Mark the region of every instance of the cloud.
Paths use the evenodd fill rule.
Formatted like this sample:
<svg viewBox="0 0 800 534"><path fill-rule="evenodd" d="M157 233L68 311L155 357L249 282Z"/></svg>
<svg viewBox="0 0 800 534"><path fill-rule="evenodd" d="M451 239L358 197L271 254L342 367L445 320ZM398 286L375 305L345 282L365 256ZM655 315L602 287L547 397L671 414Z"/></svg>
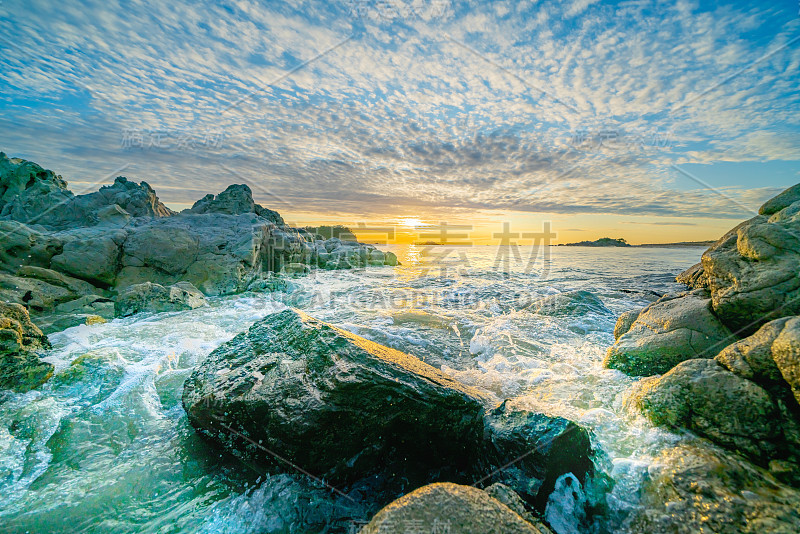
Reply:
<svg viewBox="0 0 800 534"><path fill-rule="evenodd" d="M724 189L737 203L703 188L677 189L671 164L800 160L800 96L795 89L800 47L791 41L798 28L796 17L773 6L693 6L685 2L605 4L591 1L486 3L394 1L262 3L240 0L202 8L185 1L117 9L110 3L88 1L82 9L43 0L33 0L0 19L7 31L0 60L4 75L0 82L0 149L38 161L74 182L92 183L127 162L131 178L148 180L168 203L189 203L232 182L248 181L260 201L283 211L320 211L342 215L375 216L396 210L459 213L498 210L529 212L740 218L747 213L740 205L758 207L768 190L745 184ZM141 146L122 146L129 131L139 132ZM763 184L771 191L791 184Z"/></svg>

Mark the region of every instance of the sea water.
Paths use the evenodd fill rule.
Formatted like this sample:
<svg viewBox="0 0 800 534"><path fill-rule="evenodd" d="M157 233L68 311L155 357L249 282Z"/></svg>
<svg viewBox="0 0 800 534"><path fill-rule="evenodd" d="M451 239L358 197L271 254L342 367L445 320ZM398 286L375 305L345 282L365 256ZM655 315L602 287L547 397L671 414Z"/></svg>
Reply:
<svg viewBox="0 0 800 534"><path fill-rule="evenodd" d="M578 521L584 495L564 489L572 483L563 476L548 504L546 517L558 533L618 530L639 504L639 488L655 455L683 438L653 426L622 404L637 380L601 366L606 350L613 342L613 329L619 313L648 305L662 294L683 290L673 278L698 260L702 248L577 248L519 249L491 247L427 247L391 246L403 265L348 271L321 271L288 280L285 291L214 298L207 307L190 311L138 315L99 325L75 327L50 336L54 348L45 359L55 365L55 376L41 388L24 394L0 393L0 532L349 532L366 519L364 510L297 472L266 475L205 443L188 424L180 401L184 379L212 350L269 313L292 306L365 337L413 355L463 382L502 400L574 420L592 431L599 469L612 479L607 513L588 523Z"/></svg>

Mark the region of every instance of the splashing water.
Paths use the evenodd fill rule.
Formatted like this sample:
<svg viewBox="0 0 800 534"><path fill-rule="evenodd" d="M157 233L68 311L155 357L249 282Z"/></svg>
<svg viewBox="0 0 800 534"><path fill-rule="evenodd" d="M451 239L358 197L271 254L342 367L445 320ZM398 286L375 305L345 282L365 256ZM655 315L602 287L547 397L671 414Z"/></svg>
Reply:
<svg viewBox="0 0 800 534"><path fill-rule="evenodd" d="M696 261L701 249L614 249L550 248L551 256L526 272L527 265L512 263L507 274L497 267L495 247L456 248L444 262L416 246L393 247L404 266L360 271L317 272L291 281L286 292L213 298L210 306L192 311L133 316L101 325L75 327L51 336L54 350L45 358L56 366L54 378L38 390L22 394L3 393L0 397L0 522L7 531L138 532L347 532L365 513L296 473L264 477L233 457L208 446L189 426L180 402L183 382L208 353L264 316L290 305L375 341L412 354L461 381L519 405L569 418L593 430L598 467L614 480L601 530L614 530L638 504L638 490L654 455L681 439L622 409L623 400L636 380L601 366L619 313L649 304L659 294L680 290L673 277ZM546 516L559 534L588 529L576 517L585 496L576 479L563 476L550 499Z"/></svg>

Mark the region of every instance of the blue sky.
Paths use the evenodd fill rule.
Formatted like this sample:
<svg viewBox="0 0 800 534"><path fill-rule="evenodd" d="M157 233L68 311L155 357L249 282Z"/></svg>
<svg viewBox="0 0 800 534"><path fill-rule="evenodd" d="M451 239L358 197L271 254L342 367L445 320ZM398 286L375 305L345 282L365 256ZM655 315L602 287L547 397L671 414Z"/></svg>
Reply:
<svg viewBox="0 0 800 534"><path fill-rule="evenodd" d="M746 216L765 199L800 180L800 7L797 0L768 2L594 1L457 2L446 0L360 0L280 2L223 1L212 6L200 2L4 1L0 4L0 151L32 160L63 175L77 193L94 189L117 173L149 182L169 205L180 208L231 183L249 183L260 203L280 211L293 221L383 221L402 216L473 221L487 225L505 219L536 227L540 220L557 220L577 237L619 229L643 242L647 236L712 238Z"/></svg>

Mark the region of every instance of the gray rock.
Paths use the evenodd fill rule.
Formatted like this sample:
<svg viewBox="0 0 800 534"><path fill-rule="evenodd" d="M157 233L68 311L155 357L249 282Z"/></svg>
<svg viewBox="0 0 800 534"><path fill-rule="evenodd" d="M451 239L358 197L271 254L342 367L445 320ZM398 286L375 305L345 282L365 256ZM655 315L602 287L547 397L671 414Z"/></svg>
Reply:
<svg viewBox="0 0 800 534"><path fill-rule="evenodd" d="M641 504L632 511L631 519L625 530L630 532L653 533L695 534L700 532L740 534L794 534L800 531L800 491L776 483L767 472L744 461L736 455L713 449L691 445L683 445L663 452L651 465L642 490Z"/></svg>
<svg viewBox="0 0 800 534"><path fill-rule="evenodd" d="M615 340L618 340L623 335L629 331L638 317L642 310L631 310L620 315L615 326L614 333Z"/></svg>
<svg viewBox="0 0 800 534"><path fill-rule="evenodd" d="M723 349L716 357L715 360L732 372L744 378L758 382L782 382L782 376L773 358L772 351L772 346L776 338L780 335L789 319L783 318L768 323L751 336L730 345Z"/></svg>
<svg viewBox="0 0 800 534"><path fill-rule="evenodd" d="M794 396L798 403L800 403L800 317L795 317L788 320L779 336L776 338L772 346L772 357L782 376L791 389Z"/></svg>
<svg viewBox="0 0 800 534"><path fill-rule="evenodd" d="M533 412L517 405L512 401L506 401L487 414L485 420L485 438L483 460L486 466L484 470L493 473L485 482L505 484L543 512L548 497L555 487L558 478L565 473L572 473L582 482L586 482L587 476L592 473L592 451L590 434L583 428L566 419L538 412ZM491 466L503 466L502 470L495 470Z"/></svg>
<svg viewBox="0 0 800 534"><path fill-rule="evenodd" d="M102 316L97 314L77 313L69 313L47 314L35 318L36 325L46 334L50 334L62 331L76 326L85 325L91 326L108 322L107 308ZM111 316L113 319L113 301L110 308L111 310Z"/></svg>
<svg viewBox="0 0 800 534"><path fill-rule="evenodd" d="M199 238L188 228L175 225L169 220L167 224L151 225L139 227L129 233L124 245L124 252L121 262L124 267L148 267L153 270L161 272L167 275L180 275L186 271L190 265L196 261L198 254Z"/></svg>
<svg viewBox="0 0 800 534"><path fill-rule="evenodd" d="M8 158L5 153L0 152L0 217L31 224L42 224L52 217L53 212L73 199L73 195L67 188L66 182L59 176L35 163L17 158Z"/></svg>
<svg viewBox="0 0 800 534"><path fill-rule="evenodd" d="M105 231L99 231L95 229L82 229L60 235L64 241L62 252L51 259L51 268L56 270L105 288L113 287L119 270L122 250L120 244L125 242L127 235L123 230Z"/></svg>
<svg viewBox="0 0 800 534"><path fill-rule="evenodd" d="M59 272L49 269L33 266L22 266L17 271L17 276L24 278L31 278L39 280L55 286L61 287L66 289L77 297L82 296L94 295L101 292L96 287L86 281L71 277Z"/></svg>
<svg viewBox="0 0 800 534"><path fill-rule="evenodd" d="M729 328L746 336L753 333L769 321L782 317L800 314L800 279L797 275L797 266L800 261L800 201L797 197L800 186L795 186L763 205L759 215L741 224L729 232L704 253L702 260L703 277L696 280L687 280L694 287L706 286L711 292L713 307L716 314Z"/></svg>
<svg viewBox="0 0 800 534"><path fill-rule="evenodd" d="M0 217L31 224L39 224L51 229L64 229L97 225L102 222L108 222L108 207L116 204L122 211L133 217L166 217L174 214L159 201L153 189L145 182L136 184L123 177L117 177L114 184L102 187L97 192L76 196L68 190L66 182L60 177L34 163L19 159L10 159L0 152Z"/></svg>
<svg viewBox="0 0 800 534"><path fill-rule="evenodd" d="M430 470L463 471L472 467L483 430L483 399L476 391L469 389L413 357L375 343L290 309L270 315L210 354L184 384L183 404L194 427L233 450L245 450L236 433L246 436L321 477L338 484L352 482L382 470L381 466L393 466L398 480L402 476L424 483ZM268 456L256 448L246 451L261 457Z"/></svg>
<svg viewBox="0 0 800 534"><path fill-rule="evenodd" d="M0 273L0 300L10 303L14 303L22 305L35 313L40 313L54 310L57 305L75 299L82 295L75 292L69 288L34 278L22 277Z"/></svg>
<svg viewBox="0 0 800 534"><path fill-rule="evenodd" d="M0 162L0 219L0 270L11 273L24 266L55 270L108 291L146 282L168 285L187 280L208 295L230 294L243 291L266 273L288 270L304 273L317 266L327 269L350 268L397 263L395 255L382 253L371 246L337 239L325 243L320 236L301 229L286 227L280 215L255 203L247 185L232 185L217 196L208 195L178 217L163 205L147 183L136 184L122 177L92 194L73 196L61 178L31 162L9 159L3 154ZM36 305L39 311L51 311L54 305L70 299L63 295L44 298L51 286L29 287L20 293L8 281L0 293L10 293L12 301L42 297ZM34 220L48 230L32 229L17 221ZM328 253L328 246L341 248L333 259L319 255ZM35 296L25 296L30 289Z"/></svg>
<svg viewBox="0 0 800 534"><path fill-rule="evenodd" d="M789 207L800 200L800 183L787 189L777 196L765 203L759 210L759 214L765 216L771 216Z"/></svg>
<svg viewBox="0 0 800 534"><path fill-rule="evenodd" d="M775 456L790 449L796 449L798 444L787 444L781 422L781 413L769 393L762 387L729 371L714 360L698 359L685 361L660 378L651 378L641 382L628 401L641 410L656 424L679 429L688 429L715 442L724 447L741 453L764 465Z"/></svg>
<svg viewBox="0 0 800 534"><path fill-rule="evenodd" d="M369 534L387 532L410 532L409 528L415 528L414 532L446 532L454 534L545 534L541 530L526 521L515 512L483 491L473 487L448 483L435 483L420 488L396 500L380 510L362 530L360 534Z"/></svg>
<svg viewBox="0 0 800 534"><path fill-rule="evenodd" d="M31 320L46 334L52 334L75 326L101 324L115 318L114 301L98 295L89 295L57 305L53 313L38 315Z"/></svg>
<svg viewBox="0 0 800 534"><path fill-rule="evenodd" d="M188 281L208 295L222 295L245 291L250 284L268 272L280 272L289 261L293 245L297 245L299 238L291 229L279 229L256 214L228 215L220 213L187 215L153 220L141 225L134 225L128 228L128 237L123 246L122 268L117 277L117 288L147 281L167 285L180 281Z"/></svg>
<svg viewBox="0 0 800 534"><path fill-rule="evenodd" d="M132 217L131 215L117 204L113 204L113 205L98 209L96 213L99 225L110 226L126 226L130 221Z"/></svg>
<svg viewBox="0 0 800 534"><path fill-rule="evenodd" d="M570 471L583 478L591 468L589 433L566 420L503 405L487 414L484 408L489 401L479 393L455 381L416 358L365 339L291 309L270 315L210 354L184 384L183 403L192 426L232 451L269 464L273 452L336 484L359 486L369 479L369 491L375 502L441 478L466 482L484 476L486 483L501 482L523 493L530 502L543 505L558 476Z"/></svg>
<svg viewBox="0 0 800 534"><path fill-rule="evenodd" d="M126 217L149 218L169 217L175 214L158 199L154 190L145 181L139 184L129 181L124 177L117 177L112 185L103 186L96 192L77 196L57 208L39 223L51 228L60 229L68 229L78 227L94 226L100 224L124 224Z"/></svg>
<svg viewBox="0 0 800 534"><path fill-rule="evenodd" d="M53 366L39 359L37 352L51 347L47 338L31 321L26 309L22 305L0 302L0 389L12 389L19 392L24 392L39 386L51 377L53 372Z"/></svg>
<svg viewBox="0 0 800 534"><path fill-rule="evenodd" d="M115 313L119 318L143 312L160 312L190 310L207 304L205 297L198 289L188 282L180 282L167 287L148 282L127 287L119 293L115 302Z"/></svg>
<svg viewBox="0 0 800 534"><path fill-rule="evenodd" d="M712 358L724 347L737 339L712 313L710 300L700 295L690 294L665 297L644 309L628 329L609 350L604 365L608 368L616 369L633 376L646 376L665 373L684 360L699 358Z"/></svg>
<svg viewBox="0 0 800 534"><path fill-rule="evenodd" d="M82 280L76 279L52 270L33 266L23 266L17 271L18 277L0 273L0 298L7 302L20 304L29 309L34 323L47 335L69 327L95 320L91 316L101 316L107 319L113 317L113 302L103 296L103 291ZM75 316L68 319L66 315Z"/></svg>
<svg viewBox="0 0 800 534"><path fill-rule="evenodd" d="M781 396L780 385L793 395L796 401L800 403L800 317L787 317L769 322L754 334L725 348L716 358L718 362L737 375L757 382L769 388L773 396Z"/></svg>
<svg viewBox="0 0 800 534"><path fill-rule="evenodd" d="M55 311L59 313L81 313L95 315L99 315L109 319L114 318L114 301L110 299L97 295L88 295L56 306ZM110 306L110 315L108 315L108 309Z"/></svg>
<svg viewBox="0 0 800 534"><path fill-rule="evenodd" d="M284 220L277 212L264 208L254 202L251 189L247 185L241 184L233 184L217 196L209 194L196 202L192 207L181 212L187 214L222 213L230 215L238 215L248 213L254 213L277 225L285 225Z"/></svg>
<svg viewBox="0 0 800 534"><path fill-rule="evenodd" d="M52 257L62 251L63 241L56 236L38 231L16 221L0 221L0 267L9 272L15 272L22 266L34 266L44 268L49 268Z"/></svg>

